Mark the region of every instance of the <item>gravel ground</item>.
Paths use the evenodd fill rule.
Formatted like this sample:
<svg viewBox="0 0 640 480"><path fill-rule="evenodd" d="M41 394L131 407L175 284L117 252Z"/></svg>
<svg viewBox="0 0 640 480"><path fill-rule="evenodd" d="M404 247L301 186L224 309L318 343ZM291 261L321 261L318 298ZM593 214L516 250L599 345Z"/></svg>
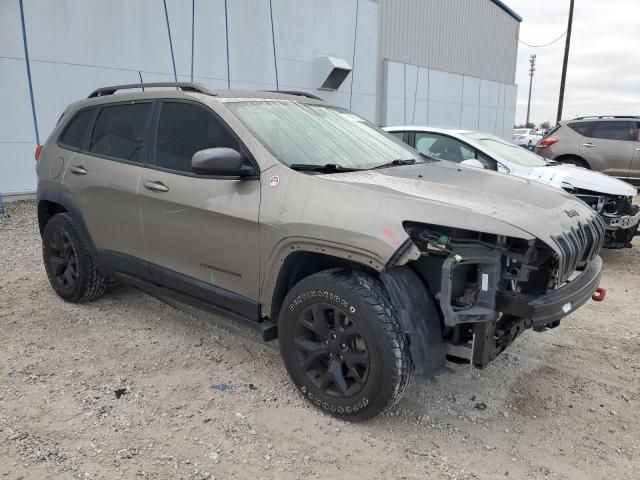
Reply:
<svg viewBox="0 0 640 480"><path fill-rule="evenodd" d="M451 364L452 372L433 381L414 380L406 395L394 411L366 423L350 424L324 415L304 401L291 385L274 344L261 344L251 333L213 315L162 301L129 287L116 286L94 304L78 305L66 304L51 291L42 264L34 202L8 203L8 218L0 218L0 478L75 479L151 478L155 479L300 478L505 478L638 479L640 474L640 328L637 323L640 298L637 293L640 245L623 251L604 251L605 269L602 284L609 291L604 303L591 302L563 321L560 328L544 333L527 332L484 371Z"/></svg>

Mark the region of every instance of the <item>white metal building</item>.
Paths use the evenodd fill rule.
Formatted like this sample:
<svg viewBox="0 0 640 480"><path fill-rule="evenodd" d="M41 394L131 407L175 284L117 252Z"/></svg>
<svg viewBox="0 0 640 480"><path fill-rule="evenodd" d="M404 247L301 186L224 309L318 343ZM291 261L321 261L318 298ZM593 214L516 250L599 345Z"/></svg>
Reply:
<svg viewBox="0 0 640 480"><path fill-rule="evenodd" d="M499 0L53 0L0 0L0 193L7 194L34 191L36 182L32 155L37 144L44 142L67 104L88 95L95 88L106 85L163 81L196 81L216 89L305 90L346 108L380 124L423 124L480 129L508 137L514 124L516 96L515 73L520 18Z"/></svg>

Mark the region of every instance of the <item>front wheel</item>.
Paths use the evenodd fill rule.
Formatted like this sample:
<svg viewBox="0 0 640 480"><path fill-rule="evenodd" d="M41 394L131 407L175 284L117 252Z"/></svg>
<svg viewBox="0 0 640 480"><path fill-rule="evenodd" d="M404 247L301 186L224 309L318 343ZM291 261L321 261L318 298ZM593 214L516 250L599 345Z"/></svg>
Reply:
<svg viewBox="0 0 640 480"><path fill-rule="evenodd" d="M406 338L380 283L365 273L340 270L328 270L305 278L292 288L285 298L279 320L279 338L281 353L286 367L295 384L311 403L335 416L350 421L366 420L389 409L401 398L409 382L413 369Z"/></svg>

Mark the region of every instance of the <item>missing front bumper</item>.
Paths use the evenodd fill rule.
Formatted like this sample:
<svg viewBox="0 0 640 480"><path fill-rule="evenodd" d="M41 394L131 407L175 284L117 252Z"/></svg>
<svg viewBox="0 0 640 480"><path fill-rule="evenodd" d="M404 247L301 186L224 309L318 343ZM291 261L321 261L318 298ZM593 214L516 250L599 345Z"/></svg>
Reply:
<svg viewBox="0 0 640 480"><path fill-rule="evenodd" d="M546 295L535 297L513 292L503 292L497 296L496 309L503 314L493 322L480 322L469 325L473 332L472 341L457 345L446 344L447 355L470 361L474 366L482 368L492 361L524 331L530 328L540 330L557 327L562 319L589 300L598 287L601 275L602 261L598 255L579 276L562 287Z"/></svg>
<svg viewBox="0 0 640 480"><path fill-rule="evenodd" d="M531 321L531 327L543 326L557 321L569 314L589 300L598 287L601 276L602 264L602 258L597 256L578 277L559 288L543 296L533 297L513 292L503 292L498 295L496 309L504 314L508 314Z"/></svg>
<svg viewBox="0 0 640 480"><path fill-rule="evenodd" d="M605 235L604 248L613 249L630 248L634 236L638 234L638 229L640 225L640 209L635 206L636 212L634 215L628 215L616 217L609 217L605 215L601 215L606 225L606 231Z"/></svg>

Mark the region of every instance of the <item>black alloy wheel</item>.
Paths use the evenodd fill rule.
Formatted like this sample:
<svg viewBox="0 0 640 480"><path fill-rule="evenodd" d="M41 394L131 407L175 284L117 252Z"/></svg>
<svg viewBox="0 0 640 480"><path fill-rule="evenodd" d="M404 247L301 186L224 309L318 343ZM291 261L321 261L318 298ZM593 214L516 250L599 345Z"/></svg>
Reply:
<svg viewBox="0 0 640 480"><path fill-rule="evenodd" d="M344 398L350 397L360 392L368 377L370 358L364 337L357 325L347 313L333 305L324 303L316 303L300 313L297 320L295 331L295 343L301 367L309 380L320 390L331 397Z"/></svg>
<svg viewBox="0 0 640 480"><path fill-rule="evenodd" d="M47 251L45 257L54 281L59 288L66 290L73 289L78 279L78 265L77 256L70 238L64 230L60 229L53 232L50 241L47 246Z"/></svg>
<svg viewBox="0 0 640 480"><path fill-rule="evenodd" d="M96 266L87 243L77 224L67 212L54 215L47 221L42 235L43 247L42 251L46 271L51 285L56 293L67 302L80 303L95 300L105 293L108 282L108 278L100 272Z"/></svg>

